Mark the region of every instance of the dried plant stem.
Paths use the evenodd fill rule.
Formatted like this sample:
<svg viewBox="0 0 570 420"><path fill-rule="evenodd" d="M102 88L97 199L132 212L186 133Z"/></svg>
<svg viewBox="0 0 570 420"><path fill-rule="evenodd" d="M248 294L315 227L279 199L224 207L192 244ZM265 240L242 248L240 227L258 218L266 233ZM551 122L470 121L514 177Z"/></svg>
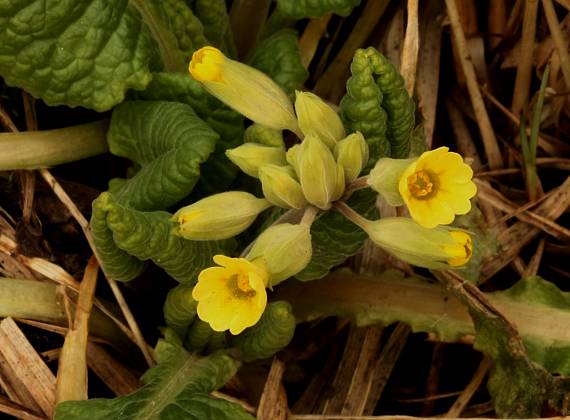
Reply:
<svg viewBox="0 0 570 420"><path fill-rule="evenodd" d="M325 32L332 15L331 13L328 13L323 16L315 19L311 19L299 41L299 49L303 66L308 68L315 54L320 40Z"/></svg>
<svg viewBox="0 0 570 420"><path fill-rule="evenodd" d="M486 154L491 168L496 169L502 167L503 163L501 155L497 142L478 84L473 64L471 61L464 32L461 23L457 8L456 0L445 0L451 24L454 39L460 60L461 66L465 75L467 86L481 135Z"/></svg>
<svg viewBox="0 0 570 420"><path fill-rule="evenodd" d="M563 34L553 5L552 0L542 0L542 3L549 29L557 52L559 56L561 69L565 80L566 88L570 90L570 55L568 51L568 43Z"/></svg>
<svg viewBox="0 0 570 420"><path fill-rule="evenodd" d="M524 111L528 102L528 96L530 87L532 72L532 65L534 46L535 40L538 0L525 0L523 20L523 29L521 37L520 57L517 69L514 91L511 108L512 112L517 115Z"/></svg>
<svg viewBox="0 0 570 420"><path fill-rule="evenodd" d="M408 0L407 5L407 23L403 47L400 67L400 71L405 81L405 85L409 95L413 95L417 71L418 55L420 40L419 35L418 12L418 6L419 0Z"/></svg>
<svg viewBox="0 0 570 420"><path fill-rule="evenodd" d="M449 410L444 417L449 418L458 418L463 410L467 405L481 384L491 366L491 359L486 356L481 362L471 381L458 398Z"/></svg>

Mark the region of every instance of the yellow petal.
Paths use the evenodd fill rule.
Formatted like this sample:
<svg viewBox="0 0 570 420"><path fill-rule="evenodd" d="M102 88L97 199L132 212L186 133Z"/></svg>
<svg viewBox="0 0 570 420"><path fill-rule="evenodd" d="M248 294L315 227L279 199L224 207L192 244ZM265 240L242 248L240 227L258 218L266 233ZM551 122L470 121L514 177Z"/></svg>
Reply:
<svg viewBox="0 0 570 420"><path fill-rule="evenodd" d="M211 295L216 293L221 288L225 287L224 269L220 267L211 267L202 271L199 276L198 282L192 292L193 298L198 301L200 300L207 299Z"/></svg>

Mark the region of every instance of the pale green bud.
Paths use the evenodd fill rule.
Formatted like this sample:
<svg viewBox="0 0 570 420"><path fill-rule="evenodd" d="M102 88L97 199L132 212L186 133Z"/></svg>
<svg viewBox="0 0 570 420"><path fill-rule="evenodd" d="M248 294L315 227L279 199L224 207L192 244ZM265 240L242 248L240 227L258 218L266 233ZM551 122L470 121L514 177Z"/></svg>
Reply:
<svg viewBox="0 0 570 420"><path fill-rule="evenodd" d="M259 178L262 184L263 193L269 202L279 207L299 209L305 207L307 203L300 184L295 178L295 172L291 166L263 165L259 170Z"/></svg>
<svg viewBox="0 0 570 420"><path fill-rule="evenodd" d="M271 78L254 68L226 57L220 50L210 46L206 46L194 52L189 66L189 70L193 78L200 82L208 92L238 112L255 122L274 129L288 129L298 133L298 127L292 104L287 95Z"/></svg>
<svg viewBox="0 0 570 420"><path fill-rule="evenodd" d="M421 267L436 269L442 269L461 266L467 263L472 255L473 249L471 236L467 232L442 226L432 229L426 228L409 218L397 217L384 218L374 221L366 219L342 203L337 208L349 219L363 229L374 243L399 258L411 264Z"/></svg>
<svg viewBox="0 0 570 420"><path fill-rule="evenodd" d="M230 238L246 230L253 222L259 213L272 205L266 200L257 198L250 193L238 191L231 191L213 195L200 200L193 204L182 208L175 213L172 219L179 224L174 233L190 240L217 240Z"/></svg>
<svg viewBox="0 0 570 420"><path fill-rule="evenodd" d="M255 143L246 143L235 148L226 150L226 156L246 174L253 177L258 178L258 171L260 167L267 164L282 165L286 165L286 156L284 148L263 145Z"/></svg>
<svg viewBox="0 0 570 420"><path fill-rule="evenodd" d="M312 248L310 226L303 224L293 224L285 223L272 226L266 229L256 240L246 258L251 261L260 259L264 262L266 270L270 273L270 286L274 286L304 269L310 261L312 256Z"/></svg>
<svg viewBox="0 0 570 420"><path fill-rule="evenodd" d="M271 146L285 148L285 144L283 140L282 130L277 130L258 124L253 124L246 128L244 135L244 143L248 143L250 142L262 144L267 146Z"/></svg>
<svg viewBox="0 0 570 420"><path fill-rule="evenodd" d="M288 164L292 166L298 176L299 173L298 160L298 154L300 150L300 144L296 144L287 150L286 155L286 159Z"/></svg>
<svg viewBox="0 0 570 420"><path fill-rule="evenodd" d="M337 141L345 137L345 131L341 120L337 113L319 97L311 93L307 92L296 91L295 111L297 115L299 126L303 134L307 135L311 132L316 133L329 148L333 149Z"/></svg>
<svg viewBox="0 0 570 420"><path fill-rule="evenodd" d="M360 131L355 133L351 134L337 143L334 149L334 154L337 161L339 163L343 166L344 170L345 182L347 183L351 182L357 178L367 162L369 154L368 145Z"/></svg>
<svg viewBox="0 0 570 420"><path fill-rule="evenodd" d="M296 160L298 166L297 171L303 191L307 201L319 208L325 210L330 208L331 202L339 198L344 190L344 173L341 165L337 164L330 149L323 143L317 135L311 133L305 137L297 153Z"/></svg>
<svg viewBox="0 0 570 420"><path fill-rule="evenodd" d="M382 195L390 206L402 206L404 203L399 191L399 182L401 177L404 172L415 159L402 159L382 158L377 161L374 167L370 172L367 181L371 188Z"/></svg>

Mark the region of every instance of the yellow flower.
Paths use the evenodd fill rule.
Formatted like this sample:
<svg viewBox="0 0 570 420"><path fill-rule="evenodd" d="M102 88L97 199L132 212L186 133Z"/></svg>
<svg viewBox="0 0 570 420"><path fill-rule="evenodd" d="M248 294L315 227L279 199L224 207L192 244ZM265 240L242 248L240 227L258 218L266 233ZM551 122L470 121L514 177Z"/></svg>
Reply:
<svg viewBox="0 0 570 420"><path fill-rule="evenodd" d="M470 200L476 193L476 186L472 181L473 171L468 165L464 163L462 158L458 153L449 152L447 147L441 147L434 150L423 153L420 157L406 168L399 180L399 192L409 211L412 218L424 227L431 228L441 224L450 224L454 219L456 214L467 214L471 208Z"/></svg>
<svg viewBox="0 0 570 420"><path fill-rule="evenodd" d="M233 258L222 255L217 255L212 258L219 267L211 267L204 270L199 274L198 281L192 292L192 297L198 302L197 311L199 318L210 325L214 331L224 331L229 329L230 333L236 335L242 332L245 328L255 325L261 317L267 304L266 286L270 277L265 268L244 258Z"/></svg>
<svg viewBox="0 0 570 420"><path fill-rule="evenodd" d="M446 252L451 256L454 256L446 262L451 266L461 266L467 263L471 257L473 248L471 236L463 231L451 231L450 234L455 242L453 245L449 245L443 246L445 252Z"/></svg>
<svg viewBox="0 0 570 420"><path fill-rule="evenodd" d="M193 55L189 67L189 71L193 78L201 83L206 90L214 96L246 117L259 124L278 130L287 129L299 133L297 121L291 101L284 91L270 78L258 70L237 61L229 59L219 50L210 46L198 49Z"/></svg>

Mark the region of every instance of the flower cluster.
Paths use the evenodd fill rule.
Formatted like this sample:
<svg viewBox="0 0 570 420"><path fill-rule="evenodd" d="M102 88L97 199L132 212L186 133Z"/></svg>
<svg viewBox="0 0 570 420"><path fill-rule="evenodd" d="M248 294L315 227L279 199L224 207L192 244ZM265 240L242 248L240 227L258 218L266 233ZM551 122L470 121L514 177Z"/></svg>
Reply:
<svg viewBox="0 0 570 420"><path fill-rule="evenodd" d="M394 255L414 265L437 269L462 266L469 261L473 250L472 240L469 232L446 226L454 221L455 215L466 214L471 210L470 200L476 193L472 170L459 155L444 147L429 151L414 159L381 158L367 176L359 177L369 158L368 144L360 132L347 135L341 120L333 108L311 93L297 91L294 103L269 77L255 69L226 57L214 47L204 47L194 53L189 66L190 73L210 93L254 122L253 130L290 130L300 138L301 142L287 149L279 135L264 143L248 141L240 146L226 151L228 158L249 176L260 179L264 199L246 192L232 191L213 195L181 209L173 217L176 226L175 233L190 240L210 240L230 238L246 230L260 213L272 206L304 211L301 223L274 224L261 233L242 258L232 258L221 255L214 256L215 266L202 271L193 292L193 298L198 301L198 316L216 330L238 334L259 321L267 302L267 289L302 271L312 259L311 225L315 217L333 207L366 232L372 241ZM393 206L406 205L411 218L398 217L367 220L342 202L357 185L370 187L381 195Z"/></svg>

